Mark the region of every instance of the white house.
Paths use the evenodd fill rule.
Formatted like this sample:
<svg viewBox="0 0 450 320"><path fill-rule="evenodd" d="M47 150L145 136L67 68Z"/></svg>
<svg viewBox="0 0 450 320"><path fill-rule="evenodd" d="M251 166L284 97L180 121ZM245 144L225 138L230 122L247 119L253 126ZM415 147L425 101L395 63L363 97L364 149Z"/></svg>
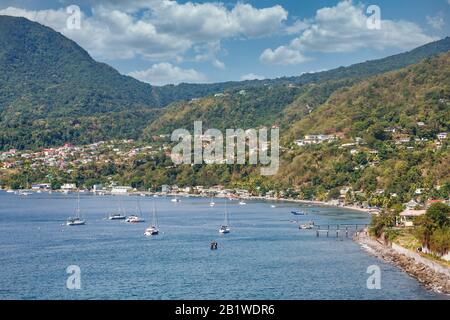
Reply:
<svg viewBox="0 0 450 320"><path fill-rule="evenodd" d="M443 140L447 138L447 134L448 136L447 132L441 132L443 133L439 133L437 136L437 137L439 140Z"/></svg>
<svg viewBox="0 0 450 320"><path fill-rule="evenodd" d="M426 210L420 210L406 209L400 213L400 225L402 225L406 227L410 227L414 226L413 220L417 217L425 214L426 212Z"/></svg>
<svg viewBox="0 0 450 320"><path fill-rule="evenodd" d="M131 187L127 186L116 186L112 188L111 193L114 194L128 194L128 191L131 190Z"/></svg>
<svg viewBox="0 0 450 320"><path fill-rule="evenodd" d="M62 185L61 188L64 191L70 191L75 190L77 189L76 184L72 183L66 183Z"/></svg>

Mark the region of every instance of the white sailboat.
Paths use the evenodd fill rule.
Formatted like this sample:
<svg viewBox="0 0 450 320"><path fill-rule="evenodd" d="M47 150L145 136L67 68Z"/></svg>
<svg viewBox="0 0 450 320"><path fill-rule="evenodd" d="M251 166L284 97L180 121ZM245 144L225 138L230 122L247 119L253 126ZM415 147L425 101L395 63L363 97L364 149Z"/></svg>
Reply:
<svg viewBox="0 0 450 320"><path fill-rule="evenodd" d="M146 221L141 217L142 214L141 209L139 204L139 200L138 199L136 206L136 212L138 212L134 215L131 215L127 217L125 221L129 223L141 223Z"/></svg>
<svg viewBox="0 0 450 320"><path fill-rule="evenodd" d="M157 221L156 210L156 205L154 200L153 202L152 221L151 225L145 230L144 235L147 236L154 236L159 234L158 219Z"/></svg>
<svg viewBox="0 0 450 320"><path fill-rule="evenodd" d="M75 212L75 217L73 218L69 218L66 223L67 226L74 226L85 225L85 220L83 220L81 219L80 208L80 197L78 192L77 201L77 206Z"/></svg>
<svg viewBox="0 0 450 320"><path fill-rule="evenodd" d="M219 232L222 234L225 234L230 232L229 222L228 219L228 215L227 200L225 200L225 207L224 220L224 224L219 228Z"/></svg>
<svg viewBox="0 0 450 320"><path fill-rule="evenodd" d="M215 201L214 203L213 198L212 196L209 204L210 207L214 207L215 205Z"/></svg>

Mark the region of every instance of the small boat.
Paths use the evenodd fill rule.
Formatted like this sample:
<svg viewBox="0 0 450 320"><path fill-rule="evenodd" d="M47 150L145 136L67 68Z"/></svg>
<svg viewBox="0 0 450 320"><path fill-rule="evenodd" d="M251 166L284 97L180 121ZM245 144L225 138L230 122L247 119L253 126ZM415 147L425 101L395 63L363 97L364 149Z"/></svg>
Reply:
<svg viewBox="0 0 450 320"><path fill-rule="evenodd" d="M35 192L39 194L43 192L41 190L37 190L37 191Z"/></svg>
<svg viewBox="0 0 450 320"><path fill-rule="evenodd" d="M298 210L299 211L292 211L290 212L294 215L306 215L306 213L302 211Z"/></svg>
<svg viewBox="0 0 450 320"><path fill-rule="evenodd" d="M33 194L30 192L22 191L21 190L18 194L22 196L26 196L31 195Z"/></svg>
<svg viewBox="0 0 450 320"><path fill-rule="evenodd" d="M15 191L11 189L9 189L5 192L10 193L14 193Z"/></svg>
<svg viewBox="0 0 450 320"><path fill-rule="evenodd" d="M173 199L172 197L171 202L175 202L176 203L181 201L176 197L174 198Z"/></svg>
<svg viewBox="0 0 450 320"><path fill-rule="evenodd" d="M127 219L127 217L124 206L123 205L122 198L120 197L118 197L118 208L117 212L113 213L110 214L107 218L110 220L123 220Z"/></svg>
<svg viewBox="0 0 450 320"><path fill-rule="evenodd" d="M247 203L245 201L241 200L239 201L239 205L246 205Z"/></svg>
<svg viewBox="0 0 450 320"><path fill-rule="evenodd" d="M299 229L303 229L304 230L309 229L313 229L314 225L314 222L306 222L308 223L300 224L299 225Z"/></svg>
<svg viewBox="0 0 450 320"><path fill-rule="evenodd" d="M215 205L215 201L214 203L213 198L211 198L209 205L210 207L214 207Z"/></svg>
<svg viewBox="0 0 450 320"><path fill-rule="evenodd" d="M224 225L225 226L221 226L219 230L220 233L225 234L230 232L230 228L229 227Z"/></svg>
<svg viewBox="0 0 450 320"><path fill-rule="evenodd" d="M224 219L224 223L219 229L219 233L224 234L230 233L230 229L229 224L228 217L227 200L225 200L225 208Z"/></svg>
<svg viewBox="0 0 450 320"><path fill-rule="evenodd" d="M85 221L80 219L81 218L69 218L66 223L67 226L72 226L85 225Z"/></svg>
<svg viewBox="0 0 450 320"><path fill-rule="evenodd" d="M146 194L142 193L139 195L142 197L146 197Z"/></svg>
<svg viewBox="0 0 450 320"><path fill-rule="evenodd" d="M77 206L75 212L75 217L73 218L69 218L66 223L67 226L77 226L84 225L86 224L85 220L83 220L82 221L80 211L81 213L80 206L80 199L79 194L78 192L77 202Z"/></svg>
<svg viewBox="0 0 450 320"><path fill-rule="evenodd" d="M157 222L156 210L156 206L154 201L153 203L152 220L152 224L145 230L144 235L147 236L154 236L159 234L158 221Z"/></svg>
<svg viewBox="0 0 450 320"><path fill-rule="evenodd" d="M132 223L138 223L145 222L145 221L142 217L141 219L142 213L139 202L139 199L136 204L136 210L137 214L128 216L125 220L125 222Z"/></svg>
<svg viewBox="0 0 450 320"><path fill-rule="evenodd" d="M131 215L127 217L126 216L125 222L130 223L138 223L145 222L145 220L136 215Z"/></svg>
<svg viewBox="0 0 450 320"><path fill-rule="evenodd" d="M110 220L123 220L127 218L127 216L120 213L113 213L107 218Z"/></svg>
<svg viewBox="0 0 450 320"><path fill-rule="evenodd" d="M271 205L271 208L276 208L276 206L275 205Z"/></svg>

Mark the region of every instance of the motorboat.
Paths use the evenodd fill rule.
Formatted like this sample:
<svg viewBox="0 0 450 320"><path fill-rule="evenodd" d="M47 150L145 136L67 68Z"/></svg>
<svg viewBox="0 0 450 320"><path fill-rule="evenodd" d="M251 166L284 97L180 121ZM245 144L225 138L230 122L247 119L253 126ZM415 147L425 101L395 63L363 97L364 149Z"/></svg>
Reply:
<svg viewBox="0 0 450 320"><path fill-rule="evenodd" d="M109 215L108 219L111 220L124 220L128 217L127 216L120 213L111 213L113 214Z"/></svg>

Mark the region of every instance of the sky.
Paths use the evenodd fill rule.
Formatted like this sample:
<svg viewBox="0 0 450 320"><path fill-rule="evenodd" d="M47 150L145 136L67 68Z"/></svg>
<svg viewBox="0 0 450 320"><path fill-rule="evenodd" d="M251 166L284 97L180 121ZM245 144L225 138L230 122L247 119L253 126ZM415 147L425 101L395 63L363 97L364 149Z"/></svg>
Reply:
<svg viewBox="0 0 450 320"><path fill-rule="evenodd" d="M445 37L450 35L450 0L287 0L229 1L116 0L0 0L0 15L22 16L50 27L78 43L96 60L107 63L122 73L154 85L175 84L182 82L201 83L270 78L299 75L303 73L321 71L396 54Z"/></svg>

